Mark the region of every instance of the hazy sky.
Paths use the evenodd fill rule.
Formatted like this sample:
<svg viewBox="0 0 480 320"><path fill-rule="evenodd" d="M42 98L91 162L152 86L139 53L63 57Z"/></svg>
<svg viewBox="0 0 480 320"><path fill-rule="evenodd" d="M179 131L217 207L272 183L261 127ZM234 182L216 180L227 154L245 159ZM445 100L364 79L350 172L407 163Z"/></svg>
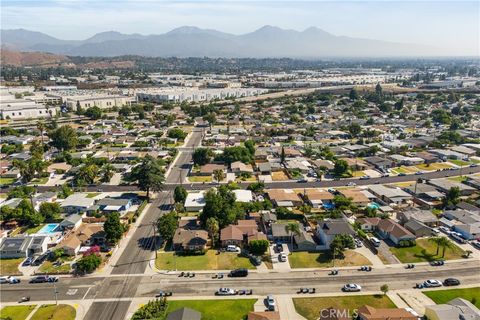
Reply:
<svg viewBox="0 0 480 320"><path fill-rule="evenodd" d="M1 0L1 29L11 29L22 28L43 32L62 39L84 39L98 32L113 30L125 33L155 34L165 32L177 27L187 25L213 29L238 34L250 32L266 24L290 29L303 30L313 25L336 35L342 35L400 42L426 44L448 49L453 47L467 55L480 55L480 1L475 0L465 1L392 1L388 0L368 1L241 1L201 1L109 0L41 0L35 1L23 0Z"/></svg>

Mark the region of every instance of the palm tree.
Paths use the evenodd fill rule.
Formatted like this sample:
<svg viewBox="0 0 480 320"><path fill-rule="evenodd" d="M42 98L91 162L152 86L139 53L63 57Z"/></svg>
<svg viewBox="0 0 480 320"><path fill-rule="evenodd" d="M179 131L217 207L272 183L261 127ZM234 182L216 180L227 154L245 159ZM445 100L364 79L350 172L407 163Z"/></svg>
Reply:
<svg viewBox="0 0 480 320"><path fill-rule="evenodd" d="M443 237L432 237L427 240L430 242L436 244L437 248L436 250L436 254L438 257L440 246L441 246L441 242Z"/></svg>
<svg viewBox="0 0 480 320"><path fill-rule="evenodd" d="M444 258L445 254L447 248L453 248L454 245L453 244L449 239L445 237L441 237L441 239L439 243L440 245L443 249L442 254L442 258Z"/></svg>
<svg viewBox="0 0 480 320"><path fill-rule="evenodd" d="M40 132L41 138L42 147L44 143L44 138L43 134L46 127L45 123L43 121L39 121L37 124L37 128Z"/></svg>
<svg viewBox="0 0 480 320"><path fill-rule="evenodd" d="M221 180L222 182L225 177L224 172L224 171L220 169L217 169L213 171L213 175L215 180L220 184Z"/></svg>
<svg viewBox="0 0 480 320"><path fill-rule="evenodd" d="M113 176L114 174L115 169L112 164L107 163L102 166L100 171L101 177L101 179L100 180L105 183L109 182Z"/></svg>
<svg viewBox="0 0 480 320"><path fill-rule="evenodd" d="M288 223L285 227L285 231L290 234L291 240L291 244L293 248L293 239L294 235L299 235L300 233L300 228L298 223L296 223L290 222L292 223Z"/></svg>

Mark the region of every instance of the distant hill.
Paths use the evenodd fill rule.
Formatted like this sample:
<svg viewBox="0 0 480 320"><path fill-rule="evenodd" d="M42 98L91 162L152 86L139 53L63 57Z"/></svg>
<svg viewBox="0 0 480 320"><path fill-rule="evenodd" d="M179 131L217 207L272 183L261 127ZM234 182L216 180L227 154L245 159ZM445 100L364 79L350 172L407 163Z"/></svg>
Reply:
<svg viewBox="0 0 480 320"><path fill-rule="evenodd" d="M51 53L31 52L20 52L3 49L0 52L1 62L3 65L24 66L52 66L62 64L64 65L70 63L70 60L66 56L50 54Z"/></svg>
<svg viewBox="0 0 480 320"><path fill-rule="evenodd" d="M15 50L49 52L56 54L75 56L106 56L133 55L157 57L229 57L276 58L280 57L303 58L342 57L391 57L436 56L437 48L413 44L403 44L376 40L337 36L315 27L309 28L303 31L287 30L272 26L265 26L253 32L241 35L236 35L208 29L201 29L196 27L184 26L163 34L154 35L124 34L113 31L103 32L81 41L61 40L42 33L22 29L1 31L2 47Z"/></svg>

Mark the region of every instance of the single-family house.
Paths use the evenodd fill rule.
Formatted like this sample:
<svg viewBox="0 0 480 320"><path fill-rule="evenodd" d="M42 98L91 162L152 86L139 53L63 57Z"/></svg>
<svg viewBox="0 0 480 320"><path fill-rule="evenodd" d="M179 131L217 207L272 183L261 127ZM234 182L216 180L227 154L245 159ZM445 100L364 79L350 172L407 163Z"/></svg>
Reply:
<svg viewBox="0 0 480 320"><path fill-rule="evenodd" d="M198 211L202 210L205 205L205 201L204 194L203 192L189 192L185 201L184 208L188 211Z"/></svg>
<svg viewBox="0 0 480 320"><path fill-rule="evenodd" d="M65 219L60 222L59 227L63 230L73 230L79 228L82 223L82 216L78 214L72 214L68 216Z"/></svg>
<svg viewBox="0 0 480 320"><path fill-rule="evenodd" d="M7 237L0 239L0 255L3 259L12 258L23 258L36 255L40 255L44 253L47 249L49 239L45 236L19 236L17 237Z"/></svg>
<svg viewBox="0 0 480 320"><path fill-rule="evenodd" d="M394 187L389 187L379 184L377 185L373 185L369 186L368 190L379 199L386 203L391 204L403 204L412 199L412 196L404 191L400 188Z"/></svg>
<svg viewBox="0 0 480 320"><path fill-rule="evenodd" d="M336 235L349 235L353 236L356 234L353 228L347 220L343 218L333 219L322 220L318 221L316 232L317 236L321 243L320 245L323 250L329 249L332 242Z"/></svg>
<svg viewBox="0 0 480 320"><path fill-rule="evenodd" d="M331 204L334 197L333 194L323 189L315 188L313 189L305 189L303 194L306 199L313 208L319 208L323 206L323 205L327 205L327 206Z"/></svg>
<svg viewBox="0 0 480 320"><path fill-rule="evenodd" d="M81 213L87 211L90 207L94 205L95 201L93 198L89 198L86 194L72 194L62 201L61 205L62 211L68 214L79 213Z"/></svg>
<svg viewBox="0 0 480 320"><path fill-rule="evenodd" d="M418 316L413 314L407 310L403 308L375 308L369 305L365 305L358 308L357 312L358 316L358 320L417 320Z"/></svg>
<svg viewBox="0 0 480 320"><path fill-rule="evenodd" d="M300 206L303 202L302 200L294 190L290 189L270 189L268 190L267 191L267 195L274 205L281 207L291 207Z"/></svg>
<svg viewBox="0 0 480 320"><path fill-rule="evenodd" d="M208 239L208 232L204 230L189 230L178 228L175 232L173 239L173 246L174 250L179 251L201 251L207 249Z"/></svg>
<svg viewBox="0 0 480 320"><path fill-rule="evenodd" d="M296 233L294 236L294 242L293 249L296 251L313 251L317 250L317 244L312 235L312 234L307 232L303 230L301 230L301 232L297 235Z"/></svg>
<svg viewBox="0 0 480 320"><path fill-rule="evenodd" d="M452 188L457 186L460 190L460 194L463 196L468 196L472 194L476 191L476 189L472 187L462 183L450 180L447 178L442 178L438 179L432 179L427 182L431 185L432 185L443 192L446 193Z"/></svg>
<svg viewBox="0 0 480 320"><path fill-rule="evenodd" d="M452 319L467 320L476 320L480 319L480 310L474 305L470 302L462 298L456 298L445 304L439 304L427 306L425 308L425 316L430 320L448 320Z"/></svg>

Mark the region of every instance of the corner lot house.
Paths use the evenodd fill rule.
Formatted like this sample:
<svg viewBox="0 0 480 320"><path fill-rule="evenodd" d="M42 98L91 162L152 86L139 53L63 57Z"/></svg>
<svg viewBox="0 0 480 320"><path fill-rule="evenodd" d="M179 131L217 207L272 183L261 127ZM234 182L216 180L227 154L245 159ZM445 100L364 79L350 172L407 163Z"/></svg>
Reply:
<svg viewBox="0 0 480 320"><path fill-rule="evenodd" d="M361 224L362 230L367 231L374 231L378 234L381 239L387 239L391 241L397 246L401 241L414 240L416 237L412 233L402 226L396 222L390 219L370 218L361 218L356 220Z"/></svg>
<svg viewBox="0 0 480 320"><path fill-rule="evenodd" d="M450 221L455 231L460 233L466 239L474 239L480 237L480 214L473 212L465 210L460 209L458 210L449 210L444 212L444 217Z"/></svg>

